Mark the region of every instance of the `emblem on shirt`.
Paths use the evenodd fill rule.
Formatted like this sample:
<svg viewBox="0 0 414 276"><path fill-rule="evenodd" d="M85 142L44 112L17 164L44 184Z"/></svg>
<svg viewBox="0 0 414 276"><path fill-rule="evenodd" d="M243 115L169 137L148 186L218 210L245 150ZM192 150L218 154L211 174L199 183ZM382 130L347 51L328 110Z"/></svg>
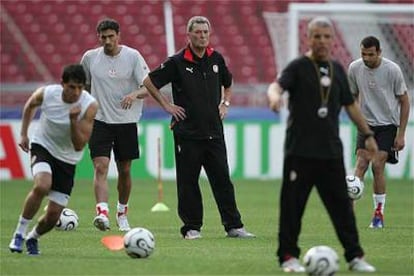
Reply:
<svg viewBox="0 0 414 276"><path fill-rule="evenodd" d="M109 70L109 76L112 77L116 77L116 70L112 68L112 69Z"/></svg>
<svg viewBox="0 0 414 276"><path fill-rule="evenodd" d="M191 73L193 73L193 67L189 68L190 67L186 67L186 70L190 72Z"/></svg>
<svg viewBox="0 0 414 276"><path fill-rule="evenodd" d="M218 65L214 64L216 65L213 65L212 69L213 67L213 72L218 73Z"/></svg>

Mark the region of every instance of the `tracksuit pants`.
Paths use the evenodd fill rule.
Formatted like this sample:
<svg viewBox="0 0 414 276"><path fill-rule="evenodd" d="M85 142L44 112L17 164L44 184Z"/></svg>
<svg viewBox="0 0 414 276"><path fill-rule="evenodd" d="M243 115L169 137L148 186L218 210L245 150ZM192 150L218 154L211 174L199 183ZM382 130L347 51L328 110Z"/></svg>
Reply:
<svg viewBox="0 0 414 276"><path fill-rule="evenodd" d="M345 170L342 158L329 160L291 156L287 156L284 161L283 176L283 180L280 197L279 238L279 246L277 250L277 254L280 264L290 257L299 258L300 253L300 249L298 245L298 240L301 229L301 222L311 190L315 186L332 222L338 238L345 250L345 258L349 263L353 258L363 256L364 253L360 245L352 203L347 194L347 188Z"/></svg>
<svg viewBox="0 0 414 276"><path fill-rule="evenodd" d="M202 166L206 173L221 217L221 221L226 231L235 228L243 227L241 220L241 216L236 205L235 194L233 184L230 179L226 148L224 139L187 139L174 135L178 204L178 214L184 224L181 229L181 233L184 237L188 230L200 230L203 224L203 205L202 196L199 184L199 179Z"/></svg>

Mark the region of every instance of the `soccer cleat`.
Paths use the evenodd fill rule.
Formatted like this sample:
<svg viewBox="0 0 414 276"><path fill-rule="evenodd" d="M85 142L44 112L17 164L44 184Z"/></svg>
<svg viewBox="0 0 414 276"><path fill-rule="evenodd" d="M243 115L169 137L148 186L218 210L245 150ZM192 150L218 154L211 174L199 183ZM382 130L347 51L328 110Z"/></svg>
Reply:
<svg viewBox="0 0 414 276"><path fill-rule="evenodd" d="M22 253L23 249L24 238L23 237L21 234L17 234L17 232L13 237L9 245L9 248L11 252L13 252Z"/></svg>
<svg viewBox="0 0 414 276"><path fill-rule="evenodd" d="M128 220L126 214L124 213L117 212L116 217L117 224L119 228L120 231L122 231L126 232L130 230L131 230L131 228L128 222Z"/></svg>
<svg viewBox="0 0 414 276"><path fill-rule="evenodd" d="M281 264L281 269L282 267L283 272L290 273L301 273L305 272L305 267L301 265L301 264L297 258L291 257L285 261Z"/></svg>
<svg viewBox="0 0 414 276"><path fill-rule="evenodd" d="M383 215L380 210L377 209L374 213L374 215L371 222L369 226L369 228L383 228L384 226L384 220Z"/></svg>
<svg viewBox="0 0 414 276"><path fill-rule="evenodd" d="M96 228L102 231L105 231L110 230L109 224L109 220L107 214L106 216L104 212L101 213L95 217L93 223Z"/></svg>
<svg viewBox="0 0 414 276"><path fill-rule="evenodd" d="M185 234L184 239L189 240L199 239L203 236L201 236L201 232L197 230L189 230L186 232L186 236Z"/></svg>
<svg viewBox="0 0 414 276"><path fill-rule="evenodd" d="M356 257L350 262L349 263L349 270L357 272L374 272L376 271L375 267L366 262L363 258Z"/></svg>
<svg viewBox="0 0 414 276"><path fill-rule="evenodd" d="M234 228L227 231L227 237L236 238L253 238L257 237L253 234L246 231L244 227L240 228Z"/></svg>
<svg viewBox="0 0 414 276"><path fill-rule="evenodd" d="M26 241L27 253L29 255L33 256L40 255L40 252L38 248L38 240L33 238L31 238Z"/></svg>

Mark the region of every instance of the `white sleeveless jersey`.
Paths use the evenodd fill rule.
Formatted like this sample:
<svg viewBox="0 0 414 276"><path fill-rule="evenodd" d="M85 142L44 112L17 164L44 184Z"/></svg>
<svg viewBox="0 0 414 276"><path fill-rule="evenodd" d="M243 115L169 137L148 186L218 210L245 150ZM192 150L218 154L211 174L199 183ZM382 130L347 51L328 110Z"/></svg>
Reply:
<svg viewBox="0 0 414 276"><path fill-rule="evenodd" d="M348 73L351 92L359 97L361 109L369 125L374 126L387 125L391 125L399 126L400 120L400 108L399 101L397 97L407 92L407 87L400 68L397 64L386 58L381 58L381 63L379 67L373 69L366 66L361 58L352 62L349 67Z"/></svg>
<svg viewBox="0 0 414 276"><path fill-rule="evenodd" d="M83 56L81 62L85 70L87 77L87 83L91 85L91 93L97 100L100 106L95 119L108 123L137 123L142 113L143 103L143 99L136 99L133 103L130 109L122 109L121 104L121 99L125 96L141 87L144 79L149 72L148 66L140 53L134 49L124 45L120 45L121 49L120 53L114 57L106 55L102 47L87 51Z"/></svg>
<svg viewBox="0 0 414 276"><path fill-rule="evenodd" d="M41 111L39 123L31 139L31 143L36 143L47 149L52 156L64 162L71 164L75 164L81 160L83 154L83 150L79 151L75 150L71 139L69 111L71 107L81 104L81 111L77 120L81 120L90 104L96 101L85 89L76 103L65 103L62 99L63 87L60 85L49 85L44 88L43 102L40 107Z"/></svg>

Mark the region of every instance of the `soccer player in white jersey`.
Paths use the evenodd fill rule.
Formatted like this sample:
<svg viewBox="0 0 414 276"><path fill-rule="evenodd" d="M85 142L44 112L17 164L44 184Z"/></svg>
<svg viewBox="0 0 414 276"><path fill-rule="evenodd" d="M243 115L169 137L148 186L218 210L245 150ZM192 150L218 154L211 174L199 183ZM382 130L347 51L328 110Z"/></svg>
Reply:
<svg viewBox="0 0 414 276"><path fill-rule="evenodd" d="M142 85L142 81L149 71L147 64L141 54L135 49L119 44L120 36L120 26L114 19L104 19L97 24L97 33L101 46L97 48L86 51L83 56L81 62L86 72L87 80L87 88L97 100L100 106L96 116L93 130L89 145L91 158L94 166L94 187L96 203L96 216L93 222L96 228L102 231L109 230L110 226L109 222L108 189L107 175L112 151L113 150L118 172L118 181L117 185L118 197L116 219L120 231L129 231L130 227L127 219L128 203L131 191L131 160L139 158L139 145L137 129L137 123L141 116L143 104L143 98L147 96L147 91Z"/></svg>
<svg viewBox="0 0 414 276"><path fill-rule="evenodd" d="M26 153L30 151L31 165L34 182L33 188L26 197L18 223L9 247L11 251L21 253L23 249L23 244L26 239L27 254L32 255L39 255L38 239L52 229L56 224L63 209L67 206L74 183L74 179L76 164L81 160L84 147L89 139L92 131L94 119L98 108L97 102L88 92L84 90L86 78L82 65L76 64L66 66L63 71L61 84L49 85L38 88L30 97L24 106L21 130L21 137L19 145ZM26 235L30 222L38 211L45 195L49 199L46 212L30 232ZM29 142L28 130L38 107L42 110L38 125Z"/></svg>
<svg viewBox="0 0 414 276"><path fill-rule="evenodd" d="M371 129L374 131L379 150L370 162L366 151L363 144L363 136L358 132L357 141L357 158L355 171L355 175L363 180L366 172L370 163L373 174L373 191L374 213L369 228L384 228L384 211L386 196L386 183L384 171L386 162L394 164L398 162L398 151L401 151L405 145L405 136L406 128L409 116L410 105L406 86L401 69L397 64L390 60L381 56L380 42L376 37L368 36L363 39L360 44L361 57L350 64L348 72L351 91L358 99L363 113Z"/></svg>

